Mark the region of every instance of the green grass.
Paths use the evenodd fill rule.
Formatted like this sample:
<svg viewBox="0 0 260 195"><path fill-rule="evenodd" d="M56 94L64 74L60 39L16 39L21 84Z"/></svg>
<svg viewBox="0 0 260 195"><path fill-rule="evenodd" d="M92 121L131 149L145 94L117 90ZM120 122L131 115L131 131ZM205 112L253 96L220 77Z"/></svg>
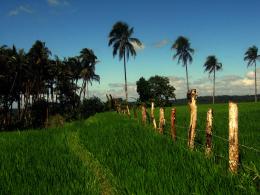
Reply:
<svg viewBox="0 0 260 195"><path fill-rule="evenodd" d="M19 132L11 133L0 133L0 194L65 194L70 193L99 194L99 186L94 176L71 151L67 143L66 134L66 130L59 129L51 130Z"/></svg>
<svg viewBox="0 0 260 195"><path fill-rule="evenodd" d="M190 193L201 194L258 194L260 189L259 174L260 161L258 152L240 147L241 163L238 175L232 175L228 170L228 143L213 136L213 156L209 159L204 156L205 129L206 113L209 105L198 105L198 129L196 139L196 148L193 152L187 149L187 140L178 139L175 144L170 138L169 131L170 108L166 108L165 115L167 121L164 135L160 135L152 129L152 125L143 126L139 120L130 119L125 116L114 113L102 113L92 117L85 121L79 121L68 124L62 129L52 129L40 131L31 131L0 134L0 193L20 193L25 194L29 193L54 194L60 193L109 194L186 194ZM260 137L260 122L259 118L260 110L260 104L248 103L240 103L239 108L239 143L259 149ZM210 107L214 108L214 134L228 139L228 104L217 104ZM187 106L177 106L177 126L177 136L187 139L187 129L189 122L189 111Z"/></svg>

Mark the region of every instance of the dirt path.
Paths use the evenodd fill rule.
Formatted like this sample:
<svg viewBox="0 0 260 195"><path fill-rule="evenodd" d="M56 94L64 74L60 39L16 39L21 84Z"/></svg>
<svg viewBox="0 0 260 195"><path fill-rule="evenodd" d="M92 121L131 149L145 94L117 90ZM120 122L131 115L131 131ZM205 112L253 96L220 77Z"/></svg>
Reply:
<svg viewBox="0 0 260 195"><path fill-rule="evenodd" d="M94 157L92 153L87 150L80 142L78 132L71 132L68 134L67 141L68 139L68 144L73 153L78 156L81 161L82 161L83 165L93 172L99 183L100 184L101 194L104 195L118 194L115 185L112 184L112 181L114 181L113 176L110 170L104 169L98 160Z"/></svg>

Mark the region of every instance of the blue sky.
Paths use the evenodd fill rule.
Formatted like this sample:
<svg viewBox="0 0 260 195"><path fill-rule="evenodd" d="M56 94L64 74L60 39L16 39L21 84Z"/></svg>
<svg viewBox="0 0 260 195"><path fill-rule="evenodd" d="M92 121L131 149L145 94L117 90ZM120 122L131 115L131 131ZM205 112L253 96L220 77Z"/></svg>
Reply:
<svg viewBox="0 0 260 195"><path fill-rule="evenodd" d="M6 44L10 46L14 44L19 48L29 49L37 39L44 41L53 54L62 57L77 56L82 48L92 48L100 60L96 67L98 73L101 77L101 83L90 86L90 94L104 97L105 93L111 93L115 96L123 96L123 64L118 59L112 57L112 48L108 48L108 34L115 22L120 21L126 22L135 29L134 36L140 39L144 43L144 48L138 50L136 58L128 60L127 69L130 96L136 97L135 82L142 76L148 78L156 74L170 77L172 85L176 87L176 94L178 98L185 96L185 69L172 60L173 53L170 48L175 39L180 35L188 37L195 51L193 63L189 67L191 86L199 90L200 95L211 95L212 82L203 70L203 64L207 56L214 54L223 64L223 71L217 73L217 89L216 94L254 94L252 68L247 68L243 58L245 50L254 44L260 48L260 0L188 0L184 1L170 0L153 1L139 0L126 1L120 0L41 0L36 1L30 0L1 0L0 15L1 28L0 33L0 45Z"/></svg>

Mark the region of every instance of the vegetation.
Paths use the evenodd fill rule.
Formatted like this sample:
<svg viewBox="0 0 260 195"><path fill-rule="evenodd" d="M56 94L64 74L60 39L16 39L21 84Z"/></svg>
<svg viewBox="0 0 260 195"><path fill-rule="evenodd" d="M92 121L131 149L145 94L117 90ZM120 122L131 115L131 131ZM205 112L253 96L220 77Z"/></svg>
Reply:
<svg viewBox="0 0 260 195"><path fill-rule="evenodd" d="M113 57L115 57L118 53L120 61L123 57L124 63L124 70L125 84L125 88L126 102L128 102L127 80L126 71L126 59L128 60L130 55L135 57L136 55L136 49L133 44L135 44L141 48L142 44L140 40L136 38L133 38L132 36L134 32L134 28L129 28L128 24L127 24L123 22L117 22L112 28L112 29L109 34L109 41L108 45L111 46L112 44L113 48Z"/></svg>
<svg viewBox="0 0 260 195"><path fill-rule="evenodd" d="M213 73L213 91L212 102L214 105L215 101L215 72L221 70L222 68L222 63L218 62L217 58L214 56L208 56L205 63L204 62L205 72L209 72L209 75Z"/></svg>
<svg viewBox="0 0 260 195"><path fill-rule="evenodd" d="M255 46L253 46L249 48L248 49L245 53L245 55L244 60L247 61L248 61L248 62L247 66L250 67L248 66L254 65L255 69L255 102L257 102L257 87L256 72L256 60L260 60L260 55L258 53L258 48Z"/></svg>
<svg viewBox="0 0 260 195"><path fill-rule="evenodd" d="M40 131L32 130L20 132L19 131L11 133L1 133L0 138L0 159L1 163L0 170L0 194L72 194L100 194L100 188L97 183L97 180L95 176L88 167L85 167L77 156L73 152L68 142L68 136L65 129L71 128L69 126L59 129L51 129L44 131Z"/></svg>
<svg viewBox="0 0 260 195"><path fill-rule="evenodd" d="M152 129L152 125L143 126L139 120L129 118L119 114L110 112L98 114L86 120L65 124L63 128L51 129L44 131L31 131L10 133L6 132L0 134L0 158L1 162L0 173L0 193L56 193L77 193L98 194L102 193L129 194L184 194L189 193L204 194L208 193L219 194L259 194L259 168L260 160L257 152L240 146L240 167L238 175L231 175L228 170L228 142L213 136L213 157L206 159L204 153L206 113L209 105L199 105L198 110L198 130L197 130L195 151L187 150L187 131L189 120L189 114L186 106L177 106L177 143L173 142L170 137L170 108L165 109L166 125L164 135L160 135ZM260 107L250 103L239 104L239 144L258 148L259 137L257 130L259 124L258 115ZM228 104L217 104L212 106L214 111L213 133L226 139L228 135ZM158 110L155 111L157 119Z"/></svg>
<svg viewBox="0 0 260 195"><path fill-rule="evenodd" d="M44 42L38 40L33 45L27 54L23 49L17 50L15 46L11 48L3 45L0 49L0 129L5 130L10 129L35 127L44 127L44 124L47 124L49 115L61 114L67 119L75 118L79 109L81 100L86 99L86 87L94 81L99 81L100 77L95 72L95 66L98 61L96 56L92 50L85 48L80 52L80 56L65 58L62 60L55 56L54 59L50 58L51 52ZM82 80L82 86L78 87L78 80ZM13 109L16 104L18 109ZM83 98L81 96L83 92Z"/></svg>
<svg viewBox="0 0 260 195"><path fill-rule="evenodd" d="M142 77L136 82L137 88L137 92L139 95L139 100L142 102L147 102L151 100L152 99L154 99L156 104L159 105L169 105L169 100L174 98L175 100L175 95L174 93L175 89L174 87L170 85L169 78L167 77L160 76L156 75L149 78L147 81Z"/></svg>
<svg viewBox="0 0 260 195"><path fill-rule="evenodd" d="M179 36L176 40L172 46L172 49L175 50L176 50L176 52L173 57L173 59L177 58L178 56L178 62L179 64L182 60L182 63L186 70L186 75L187 87L187 91L189 91L189 86L188 73L188 69L187 67L188 63L191 63L193 59L192 58L192 54L194 53L194 49L191 48L189 40L185 37L181 36Z"/></svg>

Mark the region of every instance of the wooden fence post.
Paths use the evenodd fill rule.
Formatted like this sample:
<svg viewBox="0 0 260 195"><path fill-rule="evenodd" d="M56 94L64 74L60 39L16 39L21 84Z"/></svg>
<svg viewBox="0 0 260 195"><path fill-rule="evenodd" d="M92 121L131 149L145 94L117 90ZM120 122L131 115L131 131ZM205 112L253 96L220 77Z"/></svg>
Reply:
<svg viewBox="0 0 260 195"><path fill-rule="evenodd" d="M229 103L229 168L232 173L236 173L238 168L239 158L238 138L238 108L236 103L230 102Z"/></svg>
<svg viewBox="0 0 260 195"><path fill-rule="evenodd" d="M208 158L211 154L212 150L212 126L213 112L211 108L210 108L207 113L206 131L206 146L205 153Z"/></svg>
<svg viewBox="0 0 260 195"><path fill-rule="evenodd" d="M142 123L145 124L146 124L147 115L146 114L146 109L145 104L142 104L141 111L142 109Z"/></svg>
<svg viewBox="0 0 260 195"><path fill-rule="evenodd" d="M159 133L162 134L163 134L165 122L164 114L164 110L161 106L160 110L159 119Z"/></svg>
<svg viewBox="0 0 260 195"><path fill-rule="evenodd" d="M154 103L152 100L151 105L151 120L153 124L155 130L156 128L157 130L157 126L156 121L154 115Z"/></svg>
<svg viewBox="0 0 260 195"><path fill-rule="evenodd" d="M194 142L196 134L195 129L196 131L197 114L197 107L196 102L197 96L196 89L191 89L187 94L188 102L190 109L190 122L188 134L188 146L192 151L194 148Z"/></svg>
<svg viewBox="0 0 260 195"><path fill-rule="evenodd" d="M171 135L173 140L176 141L176 129L175 125L176 115L176 108L172 108L171 113Z"/></svg>
<svg viewBox="0 0 260 195"><path fill-rule="evenodd" d="M129 118L130 116L130 111L128 105L128 104L127 102L126 108L126 112L128 116Z"/></svg>

